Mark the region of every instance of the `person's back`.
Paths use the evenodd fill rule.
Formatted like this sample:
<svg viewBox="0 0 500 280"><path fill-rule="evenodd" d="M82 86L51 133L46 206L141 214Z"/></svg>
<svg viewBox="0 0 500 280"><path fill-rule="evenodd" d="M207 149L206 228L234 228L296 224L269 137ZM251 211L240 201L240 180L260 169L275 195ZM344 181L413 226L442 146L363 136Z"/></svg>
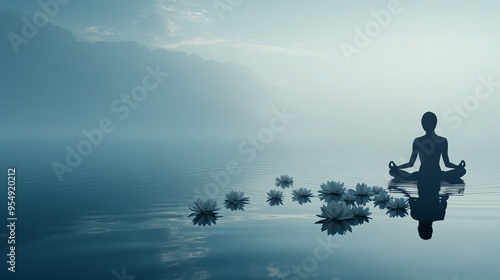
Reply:
<svg viewBox="0 0 500 280"><path fill-rule="evenodd" d="M447 148L447 142L446 138L439 136L434 133L430 135L426 134L426 135L419 137L414 140L419 159L421 164L419 170L421 172L428 172L432 173L441 171L440 165L440 161L441 157Z"/></svg>

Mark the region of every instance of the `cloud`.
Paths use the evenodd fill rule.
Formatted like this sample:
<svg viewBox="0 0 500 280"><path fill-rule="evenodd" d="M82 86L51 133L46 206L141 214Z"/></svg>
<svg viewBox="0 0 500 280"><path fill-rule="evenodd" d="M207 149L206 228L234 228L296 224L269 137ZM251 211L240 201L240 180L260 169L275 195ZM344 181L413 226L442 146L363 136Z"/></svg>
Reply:
<svg viewBox="0 0 500 280"><path fill-rule="evenodd" d="M155 0L153 7L153 11L156 15L163 26L164 30L168 32L167 36L174 37L182 36L180 34L190 33L190 29L195 25L215 21L208 16L209 12L205 9L199 7L193 3L187 3L181 0ZM146 11L141 11L140 15L144 18L144 15L149 13Z"/></svg>
<svg viewBox="0 0 500 280"><path fill-rule="evenodd" d="M228 41L230 40L219 38L212 38L194 37L196 38L191 38L183 39L177 42L168 42L164 43L160 42L161 43L156 44L156 47L168 49L174 49L186 46L202 46L207 45L222 44L230 42ZM156 38L157 40L161 40L161 38L157 37Z"/></svg>
<svg viewBox="0 0 500 280"><path fill-rule="evenodd" d="M324 57L328 56L326 55L312 51L302 47L294 47L296 46L289 47L285 47L273 45L259 44L249 44L247 45L243 45L243 47L245 47L256 50L256 51L265 52L272 52L284 54L289 55L301 56L318 57Z"/></svg>
<svg viewBox="0 0 500 280"><path fill-rule="evenodd" d="M179 23L186 22L188 23L191 22L197 23L210 22L215 20L207 15L210 13L205 9L199 7L193 3L186 3L185 1L173 0L156 0L154 6L157 13L164 17L175 21Z"/></svg>
<svg viewBox="0 0 500 280"><path fill-rule="evenodd" d="M182 28L177 24L174 21L167 19L166 18L165 23L166 28L170 33L172 35L179 34L182 30Z"/></svg>
<svg viewBox="0 0 500 280"><path fill-rule="evenodd" d="M121 34L122 33L117 33L113 27L109 27L109 28L101 26L87 26L77 30L75 35L80 39L82 39L93 42L96 41L100 41L104 40L104 41L117 34Z"/></svg>
<svg viewBox="0 0 500 280"><path fill-rule="evenodd" d="M183 19L190 21L199 22L207 22L212 21L214 20L210 18L205 15L208 14L208 11L204 9L201 10L197 11L192 11L186 10L180 11L180 15L181 15Z"/></svg>
<svg viewBox="0 0 500 280"><path fill-rule="evenodd" d="M155 44L156 47L168 49L175 49L185 47L194 46L217 45L224 47L245 49L250 51L278 53L278 54L298 56L319 57L327 57L327 55L309 50L303 47L295 45L288 47L274 45L254 43L239 40L223 38L197 37L185 38L178 41L166 42L160 42ZM157 40L161 41L161 37L156 37Z"/></svg>

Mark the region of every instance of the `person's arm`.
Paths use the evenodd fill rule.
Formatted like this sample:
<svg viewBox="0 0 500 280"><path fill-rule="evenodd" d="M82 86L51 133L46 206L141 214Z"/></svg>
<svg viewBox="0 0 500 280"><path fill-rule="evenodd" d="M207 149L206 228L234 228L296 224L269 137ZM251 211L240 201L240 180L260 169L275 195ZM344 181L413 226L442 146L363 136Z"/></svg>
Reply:
<svg viewBox="0 0 500 280"><path fill-rule="evenodd" d="M443 146L442 155L444 163L444 165L448 168L457 168L458 166L450 162L448 154L448 143L446 139L445 139L442 144Z"/></svg>
<svg viewBox="0 0 500 280"><path fill-rule="evenodd" d="M418 153L416 141L416 139L415 139L412 146L412 152L410 157L409 162L402 164L398 166L397 167L397 168L402 169L406 168L411 167L413 166L416 160Z"/></svg>

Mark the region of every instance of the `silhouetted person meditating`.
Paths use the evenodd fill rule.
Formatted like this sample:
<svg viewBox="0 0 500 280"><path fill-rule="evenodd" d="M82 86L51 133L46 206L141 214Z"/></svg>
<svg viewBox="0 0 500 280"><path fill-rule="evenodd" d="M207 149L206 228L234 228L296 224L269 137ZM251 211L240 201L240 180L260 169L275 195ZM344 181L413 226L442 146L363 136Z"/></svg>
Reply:
<svg viewBox="0 0 500 280"><path fill-rule="evenodd" d="M448 143L446 138L439 136L434 132L437 122L437 118L435 114L431 112L426 112L423 116L421 122L426 134L417 138L413 142L412 153L408 162L398 166L392 161L389 164L390 174L398 180L409 180L413 181L417 180L438 180L451 182L458 181L466 173L465 166L465 161L462 160L460 164L456 165L450 162L448 155ZM407 172L402 169L414 166L414 164L418 154L421 163L419 171L411 173ZM439 164L441 156L446 167L454 169L447 171L442 171Z"/></svg>

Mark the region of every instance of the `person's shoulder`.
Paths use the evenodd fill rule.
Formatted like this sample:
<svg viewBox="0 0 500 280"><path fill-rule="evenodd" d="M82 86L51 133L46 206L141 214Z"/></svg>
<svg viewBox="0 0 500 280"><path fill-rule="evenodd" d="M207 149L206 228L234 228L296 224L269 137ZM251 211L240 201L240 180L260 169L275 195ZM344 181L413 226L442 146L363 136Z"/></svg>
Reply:
<svg viewBox="0 0 500 280"><path fill-rule="evenodd" d="M425 135L415 138L413 142L416 143L414 142L418 142L423 140L427 137Z"/></svg>
<svg viewBox="0 0 500 280"><path fill-rule="evenodd" d="M447 143L447 139L444 137L437 135L435 135L437 141L435 142L443 143Z"/></svg>
<svg viewBox="0 0 500 280"><path fill-rule="evenodd" d="M422 137L418 137L414 139L412 145L413 149L419 149L417 148L421 145L422 139Z"/></svg>

